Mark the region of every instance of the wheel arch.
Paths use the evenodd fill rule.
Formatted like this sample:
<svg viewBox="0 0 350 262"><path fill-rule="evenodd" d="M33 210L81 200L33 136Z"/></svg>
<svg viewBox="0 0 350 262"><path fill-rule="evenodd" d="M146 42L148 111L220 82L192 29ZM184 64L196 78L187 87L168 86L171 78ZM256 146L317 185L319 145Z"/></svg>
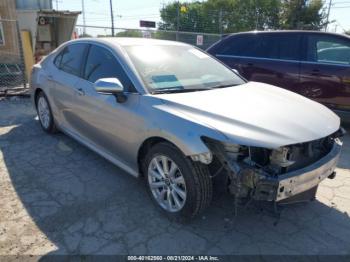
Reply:
<svg viewBox="0 0 350 262"><path fill-rule="evenodd" d="M137 159L138 169L140 176L143 176L142 169L142 161L145 156L150 149L150 148L159 143L166 143L170 144L176 148L183 153L184 153L181 149L172 142L169 140L159 136L152 136L143 141L143 142L139 148L138 151L137 155Z"/></svg>
<svg viewBox="0 0 350 262"><path fill-rule="evenodd" d="M44 93L44 92L41 88L37 87L39 88L36 88L33 95L33 101L34 99L35 108L37 105L37 99L38 95L42 92Z"/></svg>

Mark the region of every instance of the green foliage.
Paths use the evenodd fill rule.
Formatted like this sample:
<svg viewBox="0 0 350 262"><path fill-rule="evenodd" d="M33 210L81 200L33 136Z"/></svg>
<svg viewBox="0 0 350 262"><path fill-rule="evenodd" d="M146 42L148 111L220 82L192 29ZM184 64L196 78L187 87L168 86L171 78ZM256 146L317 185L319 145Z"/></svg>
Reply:
<svg viewBox="0 0 350 262"><path fill-rule="evenodd" d="M320 0L286 0L282 2L281 8L280 25L282 29L298 29L319 30L324 27L326 23L325 19L326 15L323 9L323 2Z"/></svg>
<svg viewBox="0 0 350 262"><path fill-rule="evenodd" d="M137 30L128 30L120 32L119 32L114 35L117 37L141 37L143 36L141 31Z"/></svg>
<svg viewBox="0 0 350 262"><path fill-rule="evenodd" d="M84 34L83 32L81 35L80 33L78 37L81 38L89 38L93 36L91 35L86 33Z"/></svg>
<svg viewBox="0 0 350 262"><path fill-rule="evenodd" d="M325 14L323 8L323 0L208 0L200 2L191 2L179 3L178 1L165 5L160 11L162 21L158 25L159 29L165 30L212 33L228 33L242 31L272 29L309 29L320 30L325 24ZM181 11L181 7L185 7L186 10Z"/></svg>

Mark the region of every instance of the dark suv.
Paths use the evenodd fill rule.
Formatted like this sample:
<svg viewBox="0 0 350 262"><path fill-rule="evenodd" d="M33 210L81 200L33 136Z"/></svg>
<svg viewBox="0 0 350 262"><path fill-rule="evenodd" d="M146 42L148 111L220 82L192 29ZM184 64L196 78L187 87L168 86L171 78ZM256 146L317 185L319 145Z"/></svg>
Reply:
<svg viewBox="0 0 350 262"><path fill-rule="evenodd" d="M210 47L207 51L234 69L235 69L248 80L268 83L291 90L322 103L335 111L344 119L350 120L350 37L343 35L322 32L304 31L276 31L270 32L250 32L233 34L224 38Z"/></svg>

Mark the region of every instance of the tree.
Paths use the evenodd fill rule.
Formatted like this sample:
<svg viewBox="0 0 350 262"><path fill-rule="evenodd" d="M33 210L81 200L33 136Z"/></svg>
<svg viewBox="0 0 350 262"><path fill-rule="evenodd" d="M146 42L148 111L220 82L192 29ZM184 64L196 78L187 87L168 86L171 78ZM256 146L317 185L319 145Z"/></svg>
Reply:
<svg viewBox="0 0 350 262"><path fill-rule="evenodd" d="M160 30L173 30L198 32L219 33L231 32L278 27L278 15L280 0L207 0L209 1L185 3L174 2L167 5L160 11L162 22L158 25ZM179 25L176 24L179 20Z"/></svg>
<svg viewBox="0 0 350 262"><path fill-rule="evenodd" d="M228 33L241 31L275 29L307 29L320 30L326 23L324 5L323 0L209 0L200 2L188 2L184 3L174 2L163 7L160 11L162 21L158 25L159 29L164 30L173 30L210 33Z"/></svg>
<svg viewBox="0 0 350 262"><path fill-rule="evenodd" d="M114 36L118 37L141 37L143 36L141 31L137 30L133 30L129 29L131 30L127 30L119 32Z"/></svg>
<svg viewBox="0 0 350 262"><path fill-rule="evenodd" d="M160 10L160 14L162 21L158 26L160 30L166 30L177 31L175 30L184 31L201 32L205 32L212 31L203 27L208 19L208 15L205 19L203 11L203 3L201 2L184 3L180 4L179 2L174 2L167 5Z"/></svg>
<svg viewBox="0 0 350 262"><path fill-rule="evenodd" d="M283 29L298 29L319 30L326 25L326 15L325 11L323 7L324 3L320 0L284 0L281 5L280 26Z"/></svg>
<svg viewBox="0 0 350 262"><path fill-rule="evenodd" d="M81 38L88 38L92 37L92 35L85 33L86 34L83 33L81 34L79 34L78 37Z"/></svg>

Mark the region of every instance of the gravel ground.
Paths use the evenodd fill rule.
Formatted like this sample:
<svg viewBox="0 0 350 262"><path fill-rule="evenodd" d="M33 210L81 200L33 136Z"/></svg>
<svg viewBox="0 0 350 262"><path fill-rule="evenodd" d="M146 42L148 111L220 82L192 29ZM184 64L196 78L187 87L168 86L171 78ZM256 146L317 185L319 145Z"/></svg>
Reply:
<svg viewBox="0 0 350 262"><path fill-rule="evenodd" d="M183 225L171 222L159 214L151 202L141 180L134 178L83 146L63 134L47 135L41 129L28 99L19 99L0 100L0 255L95 254L219 254L350 254L350 135L345 136L342 157L337 169L337 177L333 180L327 179L320 185L315 202L291 205L283 209L279 221L269 212L255 206L245 209L240 209L237 216L234 215L232 198L228 196L215 200L209 210L190 224Z"/></svg>

